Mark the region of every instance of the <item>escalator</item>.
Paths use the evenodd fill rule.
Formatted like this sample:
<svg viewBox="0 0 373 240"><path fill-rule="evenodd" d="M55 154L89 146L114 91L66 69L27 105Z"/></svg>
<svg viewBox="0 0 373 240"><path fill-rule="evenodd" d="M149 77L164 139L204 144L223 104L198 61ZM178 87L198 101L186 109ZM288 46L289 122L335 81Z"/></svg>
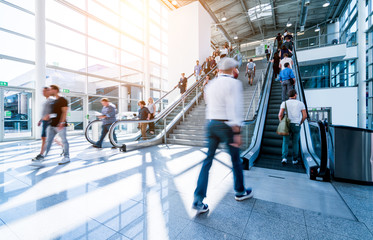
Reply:
<svg viewBox="0 0 373 240"><path fill-rule="evenodd" d="M278 115L281 103L282 92L281 83L273 80L269 100L267 114L266 113L265 123L262 140L262 145L260 155L255 164L256 167L261 167L296 172L300 172L305 173L305 170L302 164L293 165L291 162L292 150L292 142L290 137L289 146L288 163L284 165L281 163L282 147L283 137L277 134L276 132L278 124L279 124Z"/></svg>
<svg viewBox="0 0 373 240"><path fill-rule="evenodd" d="M250 122L244 124L243 131L248 131L250 124L254 124L252 135L251 144L241 155L244 162L244 167L249 170L252 166L302 173L307 173L313 180L320 172L320 167L323 160L327 161L316 153L315 148L314 139L320 139L319 135L315 135L315 133L319 134L322 130L318 129L311 131L311 129L320 127L317 123L313 123L307 118L305 122L301 125L300 140L300 155L301 161L296 165L292 165L292 148L291 137L289 143L288 163L283 166L281 162L282 148L282 136L277 135L276 131L279 123L278 116L281 102L281 83L273 80L273 69L271 65L267 70L259 105L255 119ZM298 63L295 48L293 54L293 59L294 65L293 69L296 80L295 89L298 95L297 99L305 104L307 111L307 105L303 87L300 76ZM275 43L273 53L277 48ZM243 135L250 135L244 132Z"/></svg>

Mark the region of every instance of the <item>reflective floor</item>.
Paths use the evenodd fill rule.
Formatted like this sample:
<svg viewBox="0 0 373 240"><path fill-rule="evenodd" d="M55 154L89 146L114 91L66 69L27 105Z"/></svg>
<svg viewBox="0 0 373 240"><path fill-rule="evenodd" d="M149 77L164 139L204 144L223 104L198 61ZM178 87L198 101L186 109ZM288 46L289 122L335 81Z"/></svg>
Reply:
<svg viewBox="0 0 373 240"><path fill-rule="evenodd" d="M201 165L207 149L203 148L174 145L160 145L136 151L124 153L109 148L101 149L92 148L82 136L74 136L69 138L72 163L62 166L57 165L62 150L55 145L45 163L45 167L39 169L29 166L31 160L39 151L40 141L24 141L0 143L0 239L173 239L373 239L373 187L335 182L331 183L311 181L303 174L256 168L244 173L246 185L253 187L255 194L254 198L243 202L234 201L233 180L229 155L220 149L211 169L209 181L208 196L206 200L211 210L206 214L197 216L191 208L193 193Z"/></svg>

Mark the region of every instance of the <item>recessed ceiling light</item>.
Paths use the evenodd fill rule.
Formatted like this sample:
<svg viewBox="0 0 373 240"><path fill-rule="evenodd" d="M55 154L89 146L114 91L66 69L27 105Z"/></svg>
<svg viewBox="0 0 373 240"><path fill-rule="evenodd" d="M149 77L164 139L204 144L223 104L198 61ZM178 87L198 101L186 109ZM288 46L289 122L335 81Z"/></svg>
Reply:
<svg viewBox="0 0 373 240"><path fill-rule="evenodd" d="M234 36L234 39L237 40L238 38L238 36Z"/></svg>
<svg viewBox="0 0 373 240"><path fill-rule="evenodd" d="M329 1L325 1L325 3L321 6L326 7L327 7L331 4L330 3Z"/></svg>
<svg viewBox="0 0 373 240"><path fill-rule="evenodd" d="M223 17L221 19L222 21L226 21L227 19L225 15L225 13L223 13Z"/></svg>
<svg viewBox="0 0 373 240"><path fill-rule="evenodd" d="M172 3L173 5L177 5L177 1L175 0L173 0Z"/></svg>
<svg viewBox="0 0 373 240"><path fill-rule="evenodd" d="M289 18L287 23L286 26L287 27L291 27L292 25L291 21L290 23L290 18Z"/></svg>

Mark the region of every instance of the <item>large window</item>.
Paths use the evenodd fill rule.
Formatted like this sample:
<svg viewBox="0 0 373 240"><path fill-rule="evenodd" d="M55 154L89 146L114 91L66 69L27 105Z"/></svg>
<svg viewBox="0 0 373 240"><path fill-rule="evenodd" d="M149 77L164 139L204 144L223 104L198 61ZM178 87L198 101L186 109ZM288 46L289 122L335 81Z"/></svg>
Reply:
<svg viewBox="0 0 373 240"><path fill-rule="evenodd" d="M348 47L357 45L356 33L357 29L357 0L350 0L350 1L345 7L339 19L340 33L340 42L346 42L346 43Z"/></svg>
<svg viewBox="0 0 373 240"><path fill-rule="evenodd" d="M46 29L46 84L56 84L65 90L64 94L75 101L70 106L75 111L74 116L79 112L79 120L84 111L99 111L101 107L99 99L107 97L118 106L121 111L138 111L137 101L143 100L145 84L152 89L151 95L157 99L168 90L168 19L169 9L159 0L150 0L148 5L145 0L68 0L64 1L48 0L45 3ZM0 2L0 69L2 73L1 81L7 82L9 86L35 88L35 0L8 0ZM147 76L144 70L148 63L151 70ZM79 125L79 129L83 129L80 121L74 121ZM149 55L145 56L148 51Z"/></svg>
<svg viewBox="0 0 373 240"><path fill-rule="evenodd" d="M348 87L357 85L357 72L356 59L351 59L353 60L349 60L334 62L327 62L319 64L313 65L300 66L300 71L302 80L305 88L318 88L341 87Z"/></svg>

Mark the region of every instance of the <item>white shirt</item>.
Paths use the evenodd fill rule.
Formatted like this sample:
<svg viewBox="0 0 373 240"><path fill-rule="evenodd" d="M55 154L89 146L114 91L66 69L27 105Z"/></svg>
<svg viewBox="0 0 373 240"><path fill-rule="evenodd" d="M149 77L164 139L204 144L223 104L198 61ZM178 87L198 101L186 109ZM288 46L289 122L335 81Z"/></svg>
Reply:
<svg viewBox="0 0 373 240"><path fill-rule="evenodd" d="M256 66L257 65L253 62L249 62L247 65L248 70L254 70L254 69Z"/></svg>
<svg viewBox="0 0 373 240"><path fill-rule="evenodd" d="M218 74L220 75L212 81L207 84L205 88L206 113L206 119L211 120L228 120L227 124L231 126L241 126L243 119L243 92L242 81L235 79L231 76L223 74L222 75Z"/></svg>
<svg viewBox="0 0 373 240"><path fill-rule="evenodd" d="M304 103L299 101L300 100L293 99L289 99L288 101L282 102L280 109L285 109L285 102L286 102L286 104L288 112L288 118L289 118L291 123L300 124L300 123L302 119L302 110L305 110L305 106Z"/></svg>
<svg viewBox="0 0 373 240"><path fill-rule="evenodd" d="M281 70L285 69L285 63L289 63L291 70L292 68L292 59L288 57L283 58L280 62L281 66Z"/></svg>
<svg viewBox="0 0 373 240"><path fill-rule="evenodd" d="M220 56L216 56L215 59L216 64L218 64L220 61Z"/></svg>
<svg viewBox="0 0 373 240"><path fill-rule="evenodd" d="M228 55L228 49L227 48L224 48L220 51L221 53L222 56L223 54Z"/></svg>

